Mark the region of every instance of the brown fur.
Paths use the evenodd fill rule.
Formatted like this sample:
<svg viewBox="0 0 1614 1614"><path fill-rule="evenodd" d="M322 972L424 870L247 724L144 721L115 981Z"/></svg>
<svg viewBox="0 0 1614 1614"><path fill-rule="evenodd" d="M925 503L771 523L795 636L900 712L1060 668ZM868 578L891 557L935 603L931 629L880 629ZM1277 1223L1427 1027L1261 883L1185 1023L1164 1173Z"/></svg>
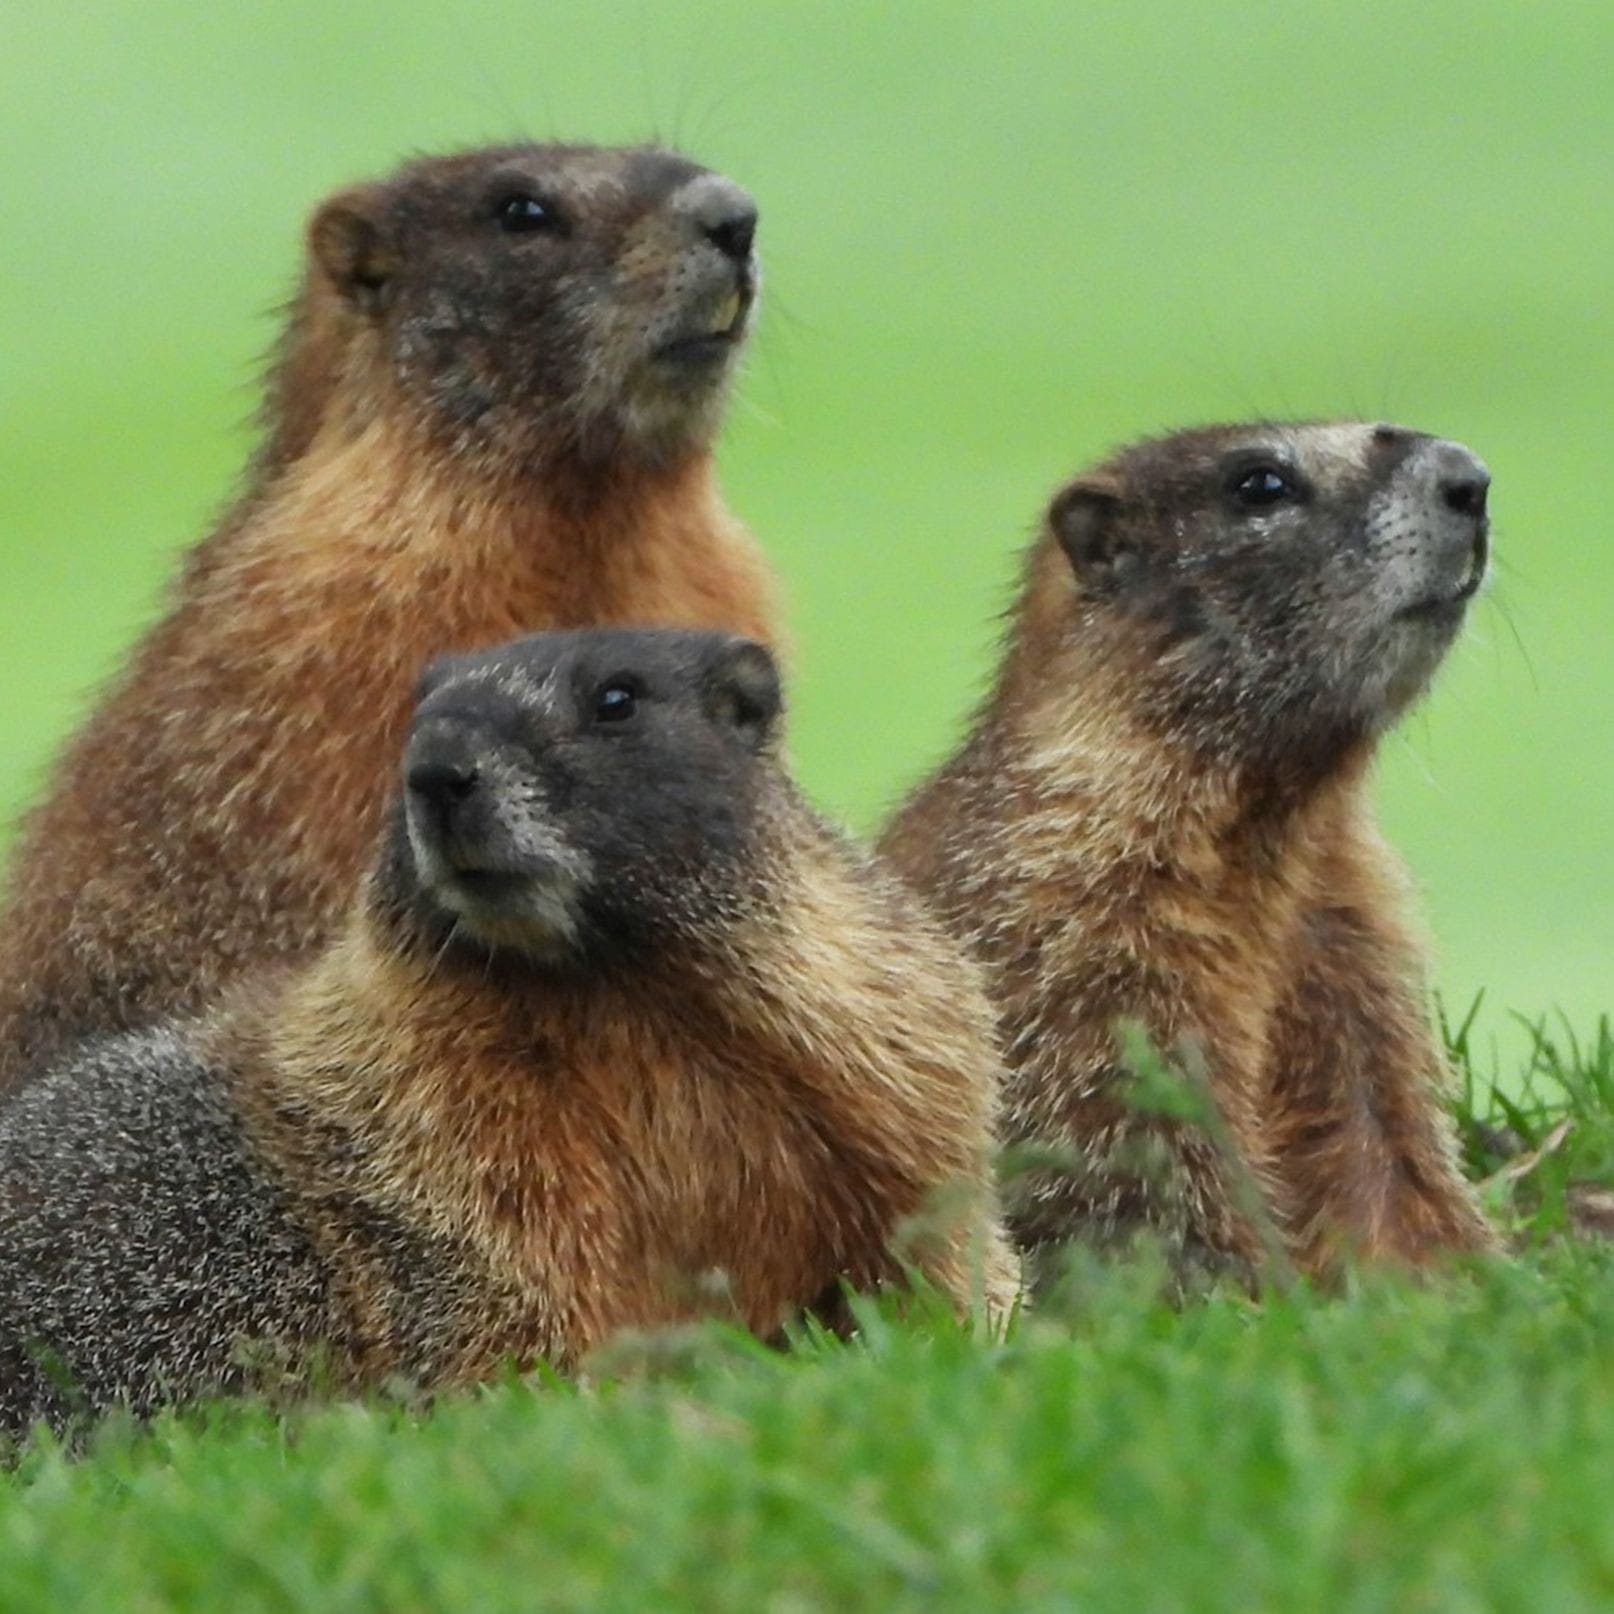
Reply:
<svg viewBox="0 0 1614 1614"><path fill-rule="evenodd" d="M290 1190L348 1299L363 1379L410 1368L389 1325L397 1281L364 1234L371 1221L398 1222L458 1250L451 1264L469 1288L431 1322L430 1376L449 1383L477 1380L511 1354L572 1367L614 1333L716 1311L766 1335L844 1278L865 1290L898 1280L901 1227L939 1193L935 1239L920 1235L913 1259L962 1310L983 1301L1003 1315L1016 1297L1016 1262L987 1212L993 1070L989 1011L963 964L871 870L857 871L816 829L793 837L794 875L772 914L746 921L705 968L670 960L646 975L513 990L478 971L434 972L430 960L402 957L365 917L282 993L228 1021L208 1037L209 1058L227 1068L251 1137Z"/></svg>
<svg viewBox="0 0 1614 1614"><path fill-rule="evenodd" d="M1010 1068L1003 1121L1009 1139L1059 1144L1076 1156L1078 1170L1030 1175L1010 1216L1016 1234L1033 1253L1077 1235L1106 1237L1153 1225L1190 1255L1249 1269L1261 1264L1266 1219L1304 1270L1323 1272L1340 1252L1421 1261L1444 1249L1486 1248L1492 1239L1455 1161L1452 1128L1441 1104L1445 1066L1426 1013L1421 953L1402 922L1403 878L1372 826L1364 779L1376 728L1313 699L1309 686L1280 690L1278 732L1242 743L1272 670L1262 665L1245 695L1219 706L1221 682L1241 676L1199 624L1236 618L1238 599L1216 595L1226 564L1186 549L1156 596L1129 581L1080 580L1051 526L1033 547L1000 678L962 750L906 805L888 829L882 849L986 963ZM1189 531L1192 520L1173 511L1227 447L1260 430L1246 427L1147 444L1074 485L1124 512L1144 533ZM1202 1060L1233 1158L1199 1128L1141 1114L1125 1100L1115 1023L1138 1019L1161 1050ZM1353 437L1337 456L1325 429L1290 428L1301 462L1318 466L1313 522L1348 522L1384 476ZM1299 573L1312 559L1267 547L1241 587L1281 589L1289 627L1330 606ZM1260 1211L1249 1216L1240 1188L1253 1188Z"/></svg>
<svg viewBox="0 0 1614 1614"><path fill-rule="evenodd" d="M492 643L533 627L636 621L725 626L770 641L776 624L768 570L750 538L721 507L708 451L715 388L648 419L636 393L606 425L575 430L562 396L524 414L516 397L469 424L437 407L444 396L466 411L464 374L421 380L416 343L397 361L377 336L369 277L347 286L333 263L352 263L360 249L332 231L382 229L393 210L454 196L485 168L532 162L578 182L579 205L607 255L620 232L624 298L668 277L672 245L626 205L640 174L700 172L664 154L522 149L420 163L390 183L337 196L314 216L310 265L268 393L265 448L242 501L188 561L172 606L61 759L46 801L30 815L16 849L0 935L0 1089L77 1038L197 1007L248 960L302 955L329 934L374 839L416 672L432 652ZM577 370L578 397L596 395L625 338L613 331ZM585 340L587 308L567 312Z"/></svg>

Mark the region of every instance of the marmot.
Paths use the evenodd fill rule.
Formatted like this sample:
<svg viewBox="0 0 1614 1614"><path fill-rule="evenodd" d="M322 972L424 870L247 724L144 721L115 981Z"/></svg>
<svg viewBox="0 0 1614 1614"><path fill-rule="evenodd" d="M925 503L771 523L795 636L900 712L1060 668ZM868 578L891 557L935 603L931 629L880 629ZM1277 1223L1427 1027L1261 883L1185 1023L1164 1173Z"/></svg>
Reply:
<svg viewBox="0 0 1614 1614"><path fill-rule="evenodd" d="M1255 1263L1262 1231L1238 1202L1253 1187L1296 1263L1316 1274L1340 1251L1418 1262L1442 1250L1485 1248L1493 1238L1459 1169L1442 1096L1444 1060L1427 1015L1422 950L1402 920L1405 880L1373 825L1364 781L1376 740L1427 685L1487 567L1486 468L1463 446L1385 424L1256 424L1192 430L1134 446L1062 490L1030 552L999 675L962 748L895 816L882 848L986 964L1009 1066L1004 1119L1009 1139L1055 1144L1081 1164L1074 1172L1030 1172L1010 1201L1010 1226L1028 1253L1084 1233L1101 1239L1149 1223L1193 1264ZM1116 1026L1133 1019L1167 1056L1192 1043L1245 1174L1235 1186L1204 1130L1141 1114L1122 1100ZM1170 1163L1163 1180L1136 1159L1151 1151Z"/></svg>
<svg viewBox="0 0 1614 1614"><path fill-rule="evenodd" d="M84 1034L131 1028L200 1005L248 959L301 956L325 938L340 915L379 823L388 769L407 721L411 681L433 653L497 643L530 629L636 621L719 628L773 640L771 585L758 549L718 502L710 452L728 377L748 327L756 288L754 204L738 186L668 151L516 146L412 162L389 180L337 193L312 215L304 277L265 396L265 438L241 500L187 562L171 607L67 751L17 844L0 932L0 1086Z"/></svg>
<svg viewBox="0 0 1614 1614"><path fill-rule="evenodd" d="M497 651L443 659L427 672L380 850L341 930L313 959L248 971L205 1016L97 1042L23 1085L0 1111L0 1428L124 1402L133 1408L252 1383L244 1342L281 1367L320 1347L334 1384L367 1385L398 1374L427 1386L472 1382L512 1356L571 1367L615 1329L668 1322L716 1306L764 1334L799 1307L902 1276L904 1235L914 1264L959 1305L1006 1310L1016 1298L1016 1262L994 1216L990 1160L998 1066L979 971L898 880L804 806L778 762L779 685L771 654L753 641L694 631L620 629L539 634Z"/></svg>

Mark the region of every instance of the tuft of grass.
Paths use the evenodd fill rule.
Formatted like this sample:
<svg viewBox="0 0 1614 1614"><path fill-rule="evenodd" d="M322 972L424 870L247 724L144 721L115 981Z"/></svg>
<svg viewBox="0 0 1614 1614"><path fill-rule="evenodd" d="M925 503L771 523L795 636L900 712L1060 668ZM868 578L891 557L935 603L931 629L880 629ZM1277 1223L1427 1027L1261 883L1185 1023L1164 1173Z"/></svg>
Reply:
<svg viewBox="0 0 1614 1614"><path fill-rule="evenodd" d="M1482 1185L1489 1212L1518 1237L1533 1242L1575 1233L1614 1234L1614 1023L1604 1014L1585 1038L1563 1017L1515 1018L1529 1038L1529 1056L1521 1077L1506 1084L1479 1075L1472 1037L1481 1002L1477 997L1460 1023L1442 1016L1442 1029L1460 1078L1455 1107L1468 1170Z"/></svg>

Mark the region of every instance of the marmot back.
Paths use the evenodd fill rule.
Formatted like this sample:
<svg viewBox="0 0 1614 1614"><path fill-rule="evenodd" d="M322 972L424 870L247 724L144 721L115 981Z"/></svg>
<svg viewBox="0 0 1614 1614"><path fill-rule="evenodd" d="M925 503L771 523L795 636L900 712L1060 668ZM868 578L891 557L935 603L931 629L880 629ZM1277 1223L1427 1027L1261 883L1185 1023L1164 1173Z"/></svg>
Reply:
<svg viewBox="0 0 1614 1614"><path fill-rule="evenodd" d="M709 449L755 297L754 205L739 187L668 151L516 145L412 163L388 180L343 191L318 208L309 227L306 271L266 393L263 444L241 501L187 563L171 606L73 742L16 846L0 931L0 1087L84 1035L122 1029L199 1006L248 961L304 955L332 932L379 825L386 777L405 729L412 680L432 653L495 643L532 628L635 621L719 627L771 640L774 612L765 564L715 494Z"/></svg>
<svg viewBox="0 0 1614 1614"><path fill-rule="evenodd" d="M1442 1107L1444 1060L1427 1018L1422 951L1401 919L1404 879L1372 826L1363 780L1375 742L1430 679L1486 569L1486 471L1468 450L1396 427L1350 424L1208 428L1141 444L1070 484L1055 500L1031 554L1001 673L963 748L895 817L882 848L986 964L1010 1065L1004 1121L1010 1139L1058 1144L1076 1161L1072 1171L1031 1174L1010 1197L1012 1227L1028 1251L1152 1225L1188 1254L1252 1267L1264 1242L1241 1197L1251 1187L1295 1259L1317 1272L1342 1251L1419 1261L1445 1249L1484 1248L1492 1238L1457 1167L1452 1126ZM1121 1019L1140 1021L1161 1051L1202 1059L1235 1159L1195 1129L1129 1107L1115 1028Z"/></svg>
<svg viewBox="0 0 1614 1614"><path fill-rule="evenodd" d="M0 1427L126 1401L135 1407L251 1384L253 1363L293 1377L314 1352L335 1384L371 1385L397 1373L431 1386L470 1383L512 1358L572 1366L615 1331L719 1311L764 1334L837 1290L899 1282L911 1261L963 1308L1013 1304L1017 1270L993 1211L991 1122L999 1074L979 972L892 878L801 803L778 763L779 685L770 653L752 641L696 632L603 630L540 635L501 651L446 659L427 674L380 852L340 934L308 963L254 970L209 1017L102 1043L30 1083L0 1111Z"/></svg>

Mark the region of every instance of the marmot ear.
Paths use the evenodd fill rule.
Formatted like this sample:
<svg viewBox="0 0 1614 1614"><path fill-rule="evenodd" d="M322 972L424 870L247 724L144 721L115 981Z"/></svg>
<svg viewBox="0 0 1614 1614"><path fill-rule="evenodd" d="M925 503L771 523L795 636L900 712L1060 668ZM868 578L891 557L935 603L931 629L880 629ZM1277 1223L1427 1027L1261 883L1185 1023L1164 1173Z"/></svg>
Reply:
<svg viewBox="0 0 1614 1614"><path fill-rule="evenodd" d="M308 229L309 248L316 264L343 297L369 314L381 309L398 259L385 230L379 189L373 186L352 188L328 199L314 214Z"/></svg>
<svg viewBox="0 0 1614 1614"><path fill-rule="evenodd" d="M771 738L783 709L783 693L778 667L771 653L760 644L747 640L734 640L719 653L706 678L707 707L712 716L739 729L758 749Z"/></svg>
<svg viewBox="0 0 1614 1614"><path fill-rule="evenodd" d="M1124 582L1137 561L1136 551L1126 542L1121 519L1123 501L1119 489L1106 483L1079 481L1065 488L1054 500L1047 515L1050 529L1081 583L1098 590Z"/></svg>

